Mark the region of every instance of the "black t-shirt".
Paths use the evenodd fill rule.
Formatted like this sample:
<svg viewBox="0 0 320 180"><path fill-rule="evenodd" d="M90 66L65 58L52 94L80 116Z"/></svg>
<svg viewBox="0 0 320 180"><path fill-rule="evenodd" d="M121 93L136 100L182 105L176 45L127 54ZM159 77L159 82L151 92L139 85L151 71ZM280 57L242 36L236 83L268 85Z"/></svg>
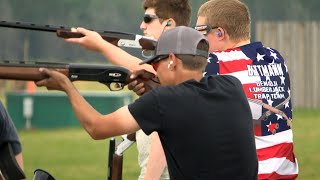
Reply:
<svg viewBox="0 0 320 180"><path fill-rule="evenodd" d="M248 180L257 179L257 173L258 167L253 130L251 111L240 81L234 77L225 75L226 76L209 76L205 77L199 82L192 80L187 81L177 86L164 86L147 93L128 106L129 110L138 123L142 130L147 134L157 131L159 135L166 157L171 180L177 179L181 180L196 179L212 180L215 179L222 180L230 179L234 180L239 179Z"/></svg>
<svg viewBox="0 0 320 180"><path fill-rule="evenodd" d="M22 150L21 146L16 129L9 115L1 102L0 103L0 148L7 142L9 142L11 144L13 151L15 155L19 154Z"/></svg>

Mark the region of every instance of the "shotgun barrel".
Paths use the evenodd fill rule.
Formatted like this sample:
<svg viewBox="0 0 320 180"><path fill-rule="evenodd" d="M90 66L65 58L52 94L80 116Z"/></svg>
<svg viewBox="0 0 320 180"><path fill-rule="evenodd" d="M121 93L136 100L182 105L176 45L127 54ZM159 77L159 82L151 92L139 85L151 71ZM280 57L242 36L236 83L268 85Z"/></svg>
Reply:
<svg viewBox="0 0 320 180"><path fill-rule="evenodd" d="M156 41L153 39L143 36L140 35L123 32L109 31L101 31L93 30L100 34L103 39L119 47L140 48L148 50L154 50L156 45ZM55 32L58 37L65 38L79 38L84 36L83 34L76 32L72 32L71 29L73 28L66 26L40 25L32 23L19 22L15 22L3 21L4 20L0 21L0 27L13 28L19 29L39 31L50 32Z"/></svg>

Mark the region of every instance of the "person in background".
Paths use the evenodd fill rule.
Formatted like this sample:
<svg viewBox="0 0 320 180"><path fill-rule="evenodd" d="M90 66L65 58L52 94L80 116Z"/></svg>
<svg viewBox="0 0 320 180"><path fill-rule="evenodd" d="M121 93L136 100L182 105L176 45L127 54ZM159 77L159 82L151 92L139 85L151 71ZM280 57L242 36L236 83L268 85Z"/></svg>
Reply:
<svg viewBox="0 0 320 180"><path fill-rule="evenodd" d="M143 19L139 28L142 30L144 35L156 39L165 31L180 25L189 26L191 18L191 8L188 0L143 0L143 7L145 11ZM169 179L165 158L157 132L152 133L150 136L146 136L141 130L136 133L136 141L139 154L138 157L138 161L141 168L139 179L163 179L161 180ZM77 28L76 31L86 35L82 38L76 38L66 39L67 42L76 43L81 45L86 49L98 52L105 56L111 63L125 67L132 71L138 70L142 68L152 73L157 74L149 64L139 65L142 60L129 54L123 50L102 39L98 33L82 28Z"/></svg>
<svg viewBox="0 0 320 180"><path fill-rule="evenodd" d="M12 120L7 111L3 105L1 101L0 102L0 148L1 148L7 143L9 143L11 146L16 160L18 164L23 171L24 168L23 163L22 150L22 146L20 141L18 135L17 131L12 121Z"/></svg>
<svg viewBox="0 0 320 180"><path fill-rule="evenodd" d="M231 75L237 77L241 82L247 97L249 101L253 117L254 125L255 139L259 164L259 179L295 179L298 175L298 164L293 151L292 116L292 105L290 95L291 90L288 69L283 58L278 51L272 48L263 46L262 42L250 42L250 15L248 7L242 2L238 0L212 0L206 2L199 8L197 21L195 29L204 34L207 38L210 44L210 55L208 59L208 64L205 71L205 75L219 74L220 75Z"/></svg>
<svg viewBox="0 0 320 180"><path fill-rule="evenodd" d="M66 93L70 101L75 114L83 127L93 139L103 139L118 135L135 132L140 128L148 135L155 131L158 132L168 165L171 180L200 179L206 180L213 179L256 180L258 165L256 156L251 110L240 81L236 78L228 75L220 76L203 76L203 72L207 62L209 45L207 39L202 34L190 27L180 26L163 33L158 40L155 56L142 62L151 64L156 72L162 86L146 93L131 104L124 106L109 114L103 115L96 111L81 95L69 79L61 73L43 68L39 69L46 78L35 83L39 86L45 86L50 90L60 90ZM133 71L132 80L139 78L146 79Z"/></svg>

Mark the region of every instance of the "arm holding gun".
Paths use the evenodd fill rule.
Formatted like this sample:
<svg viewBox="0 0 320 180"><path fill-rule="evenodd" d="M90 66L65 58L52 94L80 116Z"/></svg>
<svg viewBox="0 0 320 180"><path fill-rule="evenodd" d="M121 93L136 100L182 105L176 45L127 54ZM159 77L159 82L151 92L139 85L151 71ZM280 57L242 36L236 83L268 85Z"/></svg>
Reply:
<svg viewBox="0 0 320 180"><path fill-rule="evenodd" d="M108 86L110 90L120 90L129 82L129 78L130 72L125 68L118 66L109 65L91 64L80 64L72 63L68 64L60 63L53 63L37 62L31 63L19 62L7 62L0 62L0 79L19 80L37 81L42 80L49 76L40 73L39 68L47 68L54 71L59 72L71 81L96 81L104 84Z"/></svg>
<svg viewBox="0 0 320 180"><path fill-rule="evenodd" d="M78 38L68 38L64 40L67 42L75 43L80 45L84 48L91 51L95 51L100 53L109 61L113 64L126 67L127 68L131 70L145 69L150 72L155 72L151 66L147 64L142 65L138 65L141 61L142 60L128 53L122 49L114 45L108 41L104 41L102 37L100 36L98 32L89 30L81 27L79 27L74 30L76 33L80 33L84 35L84 37Z"/></svg>
<svg viewBox="0 0 320 180"><path fill-rule="evenodd" d="M139 96L140 96L149 91L153 89L157 88L161 86L160 82L156 75L147 71L143 69L142 70L138 70L133 72L130 77L132 80L128 85L128 89L133 91Z"/></svg>
<svg viewBox="0 0 320 180"><path fill-rule="evenodd" d="M50 32L54 32L58 37L65 38L66 42L71 42L79 44L85 48L89 50L95 51L99 52L112 62L113 64L125 67L131 70L135 70L143 68L151 72L155 72L150 65L144 65L140 66L139 63L141 60L129 54L123 50L118 47L141 48L144 50L151 51L155 49L156 41L152 38L144 36L128 33L123 32L107 31L103 31L91 30L83 28L74 28L63 26L39 25L32 23L16 22L0 21L0 27L12 28L30 30Z"/></svg>
<svg viewBox="0 0 320 180"><path fill-rule="evenodd" d="M95 110L84 98L79 92L70 80L63 74L59 72L45 68L40 68L39 71L48 78L35 82L37 86L45 86L49 90L57 90L62 91L66 93L69 99L74 112L76 116L80 123L90 136L95 140L105 139L109 137L113 137L118 135L136 132L139 128L138 124L128 110L128 106L124 106L112 113L104 115Z"/></svg>

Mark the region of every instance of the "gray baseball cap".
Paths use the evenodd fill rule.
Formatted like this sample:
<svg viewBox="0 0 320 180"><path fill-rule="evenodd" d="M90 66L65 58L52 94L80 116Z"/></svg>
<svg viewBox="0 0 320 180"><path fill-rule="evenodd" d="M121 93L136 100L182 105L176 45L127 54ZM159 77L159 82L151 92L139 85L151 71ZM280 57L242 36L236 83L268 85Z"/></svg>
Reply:
<svg viewBox="0 0 320 180"><path fill-rule="evenodd" d="M184 26L179 26L170 30L163 32L159 39L157 43L155 52L155 56L145 60L139 64L146 64L144 63L150 64L158 61L165 58L171 53L179 55L191 55L202 56L206 58L208 58L208 51L201 50L197 49L197 47L200 41L204 40L208 44L209 44L204 35L196 30L192 28Z"/></svg>

